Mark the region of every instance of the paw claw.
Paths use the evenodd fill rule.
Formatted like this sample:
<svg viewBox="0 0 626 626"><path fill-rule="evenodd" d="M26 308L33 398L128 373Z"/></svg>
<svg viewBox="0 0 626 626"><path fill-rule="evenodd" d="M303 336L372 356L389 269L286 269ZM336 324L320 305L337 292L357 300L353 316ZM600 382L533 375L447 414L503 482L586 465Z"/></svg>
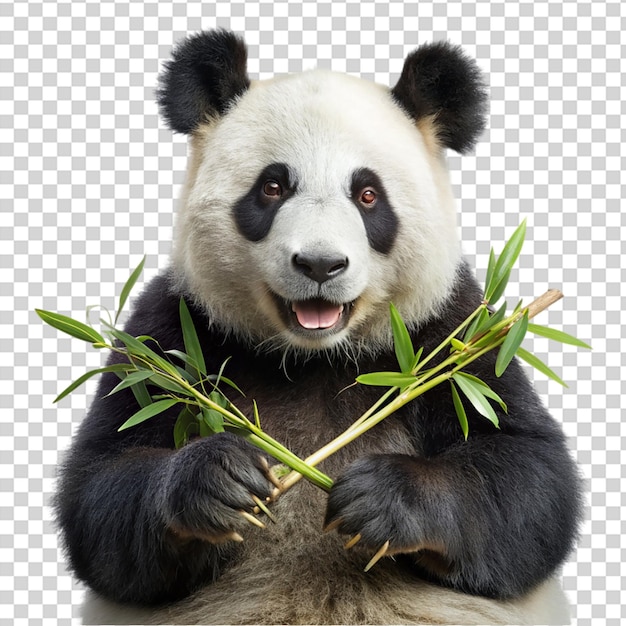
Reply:
<svg viewBox="0 0 626 626"><path fill-rule="evenodd" d="M387 552L391 543L388 539L372 558L366 566L364 570L366 572L370 570Z"/></svg>
<svg viewBox="0 0 626 626"><path fill-rule="evenodd" d="M345 548L346 550L350 549L360 541L362 537L360 533L358 533L350 539L344 546L344 550Z"/></svg>
<svg viewBox="0 0 626 626"><path fill-rule="evenodd" d="M337 518L327 524L323 527L323 531L325 532L329 532L339 527L343 522L343 518Z"/></svg>
<svg viewBox="0 0 626 626"><path fill-rule="evenodd" d="M239 514L250 523L260 528L265 528L265 524L260 520L255 517L249 513L245 511L239 511Z"/></svg>

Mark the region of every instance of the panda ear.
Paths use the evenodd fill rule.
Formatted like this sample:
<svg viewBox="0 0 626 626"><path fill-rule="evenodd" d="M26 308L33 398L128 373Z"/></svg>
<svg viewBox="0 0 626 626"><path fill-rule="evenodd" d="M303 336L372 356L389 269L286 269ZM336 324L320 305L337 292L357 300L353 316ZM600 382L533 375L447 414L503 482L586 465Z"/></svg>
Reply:
<svg viewBox="0 0 626 626"><path fill-rule="evenodd" d="M177 132L186 134L191 133L210 116L223 115L234 100L248 89L250 84L246 69L247 57L247 50L243 39L228 31L222 30L215 30L197 34L185 39L174 49L171 60L166 63L163 73L159 77L159 86L156 93L161 113L170 128Z"/></svg>
<svg viewBox="0 0 626 626"><path fill-rule="evenodd" d="M475 61L464 54L460 48L447 42L439 42L420 46L407 57L398 83L392 90L392 95L398 103L416 122L427 117L431 117L438 140L442 145L461 153L471 150L485 127L488 107L487 89L483 80L482 74Z"/></svg>

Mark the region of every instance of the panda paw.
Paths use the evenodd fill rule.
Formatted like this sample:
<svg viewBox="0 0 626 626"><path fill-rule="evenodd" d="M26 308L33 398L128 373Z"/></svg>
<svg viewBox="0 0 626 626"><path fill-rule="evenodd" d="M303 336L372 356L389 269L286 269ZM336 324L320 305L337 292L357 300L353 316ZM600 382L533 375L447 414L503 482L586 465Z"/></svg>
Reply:
<svg viewBox="0 0 626 626"><path fill-rule="evenodd" d="M241 533L251 524L261 527L265 524L252 514L258 502L268 501L273 489L267 461L259 450L238 437L227 433L222 433L192 442L175 453L169 460L164 478L159 505L168 530L179 540L200 539L214 543L243 540Z"/></svg>
<svg viewBox="0 0 626 626"><path fill-rule="evenodd" d="M329 494L325 522L325 531L335 530L351 537L344 547L349 548L356 546L368 550L373 557L365 569L372 567L380 558L398 553L418 552L424 550L444 554L445 550L441 539L432 534L428 520L433 512L427 510L424 500L425 492L418 465L411 456L389 454L363 457L350 465L335 483Z"/></svg>

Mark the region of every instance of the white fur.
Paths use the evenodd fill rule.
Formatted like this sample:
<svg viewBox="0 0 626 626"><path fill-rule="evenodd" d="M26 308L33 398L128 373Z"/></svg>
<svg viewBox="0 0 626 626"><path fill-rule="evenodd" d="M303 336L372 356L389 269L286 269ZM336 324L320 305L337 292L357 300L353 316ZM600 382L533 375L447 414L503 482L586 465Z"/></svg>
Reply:
<svg viewBox="0 0 626 626"><path fill-rule="evenodd" d="M343 344L346 351L389 343L388 302L393 301L407 321L418 323L428 317L446 296L460 258L455 212L445 167L437 146L426 140L422 133L393 101L387 88L345 75L317 70L255 83L224 117L210 121L192 138L192 166L179 214L173 260L187 284L215 322L252 341L309 349L327 349ZM360 299L347 329L318 342L302 339L284 328L269 290L288 298L298 293L310 298L317 294L298 291L290 267L291 254L301 247L308 250L338 251L351 257L348 271L340 278L322 286L329 298L345 302ZM286 163L299 177L298 193L280 209L269 235L260 242L250 243L238 233L231 209L267 165L276 162ZM401 226L391 253L384 256L369 247L362 219L350 199L350 180L354 170L367 167L379 174Z"/></svg>

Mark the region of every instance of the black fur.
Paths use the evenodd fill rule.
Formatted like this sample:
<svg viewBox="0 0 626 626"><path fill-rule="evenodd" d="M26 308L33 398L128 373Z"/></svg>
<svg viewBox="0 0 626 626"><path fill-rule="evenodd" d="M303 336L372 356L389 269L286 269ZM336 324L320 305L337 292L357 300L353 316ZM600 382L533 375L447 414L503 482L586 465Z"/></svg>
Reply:
<svg viewBox="0 0 626 626"><path fill-rule="evenodd" d="M346 464L328 498L327 521L341 519L340 532L363 534L360 544L376 550L388 539L394 551L410 550L421 545L435 547L443 556L426 553L400 555L397 571L425 576L469 593L512 598L532 588L560 565L572 547L580 512L579 479L559 427L548 415L515 361L500 379L493 375L494 356L475 363L474 371L508 402L509 415L500 414L501 430L468 409L471 436L464 442L448 390L444 385L421 397L392 418L405 429L413 455L371 454L357 459L346 447ZM94 402L75 439L60 476L56 510L70 562L78 577L105 596L120 600L154 604L182 596L216 579L236 560L240 547L232 542L218 546L192 537L204 534L216 538L225 532L239 532L245 523L235 511L252 507L250 492L263 498L270 490L258 449L230 436L220 435L197 441L178 451L173 450L172 430L178 408L118 434L117 429L138 407L128 389L106 398L107 392L119 381L114 374L104 374ZM380 390L361 386L337 394L354 380L356 369L322 355L303 364L287 363L290 379L282 372L280 353L258 354L209 328L206 318L190 304L209 370L216 372L225 358L231 356L226 374L259 403L264 428L280 440L299 430L295 452L305 455L343 430L379 396ZM146 334L158 338L163 349L183 349L178 313L179 294L167 274L155 278L142 295L125 329L133 335ZM467 268L461 267L455 291L443 309L443 314L412 334L415 344L432 350L480 302L481 292ZM392 353L359 364L362 371L381 371L395 367ZM307 420L294 422L294 416L307 414ZM250 412L247 398L237 402Z"/></svg>
<svg viewBox="0 0 626 626"><path fill-rule="evenodd" d="M383 254L389 254L397 235L398 227L398 219L390 203L382 182L377 174L368 168L360 168L353 173L351 184L352 200L360 210L365 226L369 244L375 250ZM365 207L358 201L361 193L367 186L375 190L377 197L375 205L371 208Z"/></svg>
<svg viewBox="0 0 626 626"><path fill-rule="evenodd" d="M171 129L177 132L186 134L194 132L198 126L212 116L223 115L235 100L249 88L250 83L247 73L247 51L244 41L231 32L220 30L214 30L200 33L185 39L172 53L172 59L166 63L164 71L159 78L160 85L157 91L157 98L161 113Z"/></svg>
<svg viewBox="0 0 626 626"><path fill-rule="evenodd" d="M411 117L417 121L432 115L438 138L442 145L462 153L472 149L485 127L488 104L487 93L480 70L474 60L466 56L461 49L447 42L440 42L423 45L407 56L399 81L392 90L392 95Z"/></svg>
<svg viewBox="0 0 626 626"><path fill-rule="evenodd" d="M263 239L268 234L278 210L296 192L297 184L287 165L282 163L273 163L266 167L261 173L249 191L235 203L233 211L237 226L241 234L251 242L257 242ZM264 184L268 181L275 181L282 187L282 194L275 198L268 198L263 192Z"/></svg>

